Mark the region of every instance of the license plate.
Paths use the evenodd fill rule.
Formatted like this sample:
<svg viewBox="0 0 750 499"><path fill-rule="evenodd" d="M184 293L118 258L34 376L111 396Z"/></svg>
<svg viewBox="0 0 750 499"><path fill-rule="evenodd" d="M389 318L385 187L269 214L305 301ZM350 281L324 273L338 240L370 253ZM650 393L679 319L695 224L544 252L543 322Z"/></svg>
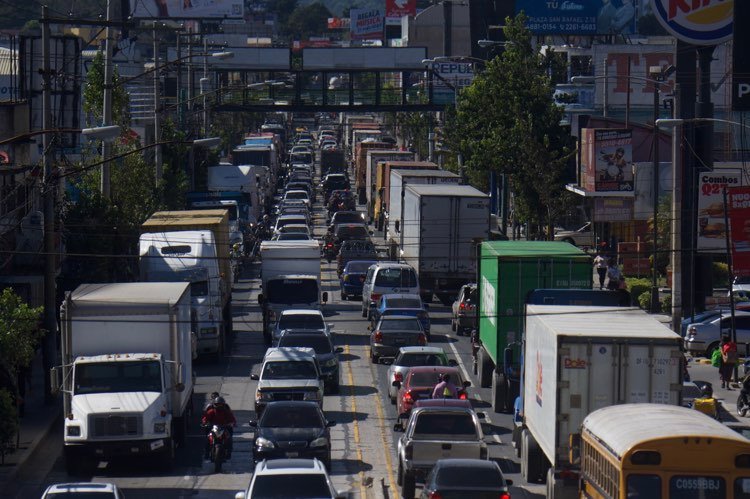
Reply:
<svg viewBox="0 0 750 499"><path fill-rule="evenodd" d="M152 451L160 448L164 446L164 441L162 440L157 440L153 442L151 442L150 447Z"/></svg>
<svg viewBox="0 0 750 499"><path fill-rule="evenodd" d="M297 458L299 455L299 453L297 452L287 452L286 455L289 458Z"/></svg>

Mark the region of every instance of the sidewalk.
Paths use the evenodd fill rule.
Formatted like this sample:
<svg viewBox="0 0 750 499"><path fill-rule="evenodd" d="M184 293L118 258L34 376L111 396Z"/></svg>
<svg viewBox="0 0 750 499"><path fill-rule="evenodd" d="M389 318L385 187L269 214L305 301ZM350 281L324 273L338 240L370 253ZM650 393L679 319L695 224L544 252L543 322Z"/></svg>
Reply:
<svg viewBox="0 0 750 499"><path fill-rule="evenodd" d="M32 366L31 387L27 386L25 410L25 414L20 420L20 430L17 439L17 447L14 452L5 456L4 464L0 465L0 490L8 490L20 472L26 464L32 461L39 446L61 416L62 404L58 401L53 404L45 405L44 400L44 376L49 375L43 369L41 354L38 354L34 360Z"/></svg>

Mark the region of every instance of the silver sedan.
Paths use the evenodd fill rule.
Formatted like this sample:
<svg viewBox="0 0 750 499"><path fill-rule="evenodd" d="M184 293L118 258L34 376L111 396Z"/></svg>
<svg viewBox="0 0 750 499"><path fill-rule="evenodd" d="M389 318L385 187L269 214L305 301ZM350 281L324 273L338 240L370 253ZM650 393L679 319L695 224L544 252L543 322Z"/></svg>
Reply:
<svg viewBox="0 0 750 499"><path fill-rule="evenodd" d="M457 365L456 361L452 359L448 359L444 351L441 347L426 346L410 346L408 347L401 347L393 362L390 366L387 372L387 378L388 394L391 404L395 404L398 388L392 386L393 381L402 381L411 367L420 366L453 366Z"/></svg>

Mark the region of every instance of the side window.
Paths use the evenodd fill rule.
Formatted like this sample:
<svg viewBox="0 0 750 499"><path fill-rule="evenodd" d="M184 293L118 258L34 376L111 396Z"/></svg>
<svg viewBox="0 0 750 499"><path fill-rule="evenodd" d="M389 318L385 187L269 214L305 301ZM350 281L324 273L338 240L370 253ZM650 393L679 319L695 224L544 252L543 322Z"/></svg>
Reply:
<svg viewBox="0 0 750 499"><path fill-rule="evenodd" d="M735 323L736 329L750 329L750 316L739 316L735 317Z"/></svg>

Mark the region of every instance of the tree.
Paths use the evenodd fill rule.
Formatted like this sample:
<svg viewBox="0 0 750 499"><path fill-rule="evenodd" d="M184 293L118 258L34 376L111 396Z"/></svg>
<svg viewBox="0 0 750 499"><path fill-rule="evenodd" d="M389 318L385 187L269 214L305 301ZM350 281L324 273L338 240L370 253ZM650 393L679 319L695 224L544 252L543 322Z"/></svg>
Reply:
<svg viewBox="0 0 750 499"><path fill-rule="evenodd" d="M321 3L316 2L307 6L300 6L295 9L289 17L286 26L285 34L295 40L300 40L307 39L311 36L317 36L327 31L327 19L332 16L329 10Z"/></svg>
<svg viewBox="0 0 750 499"><path fill-rule="evenodd" d="M37 345L44 332L40 327L40 323L43 307L32 308L26 303L10 288L5 288L0 295L0 365L12 374L17 374L18 370L28 365L33 359Z"/></svg>
<svg viewBox="0 0 750 499"><path fill-rule="evenodd" d="M490 171L509 175L515 202L514 209L520 219L528 221L533 232L540 233L545 227L550 235L554 221L566 211L573 197L565 189L566 168L573 151L573 143L569 134L560 124L564 112L553 101L553 86L549 75L556 72L559 59L548 55L543 57L532 45L532 34L525 26L527 19L522 13L514 18L506 18L504 32L508 43L502 54L487 63L485 69L476 76L472 84L459 94L455 113L448 112L449 123L445 130L446 142L451 149L462 154L469 178L475 185L478 178L485 179Z"/></svg>
<svg viewBox="0 0 750 499"><path fill-rule="evenodd" d="M101 124L103 116L104 74L104 57L103 52L99 51L92 60L83 89L83 109L89 125L94 126ZM125 127L129 124L129 97L122 83L116 66L113 71L112 86L112 123Z"/></svg>

